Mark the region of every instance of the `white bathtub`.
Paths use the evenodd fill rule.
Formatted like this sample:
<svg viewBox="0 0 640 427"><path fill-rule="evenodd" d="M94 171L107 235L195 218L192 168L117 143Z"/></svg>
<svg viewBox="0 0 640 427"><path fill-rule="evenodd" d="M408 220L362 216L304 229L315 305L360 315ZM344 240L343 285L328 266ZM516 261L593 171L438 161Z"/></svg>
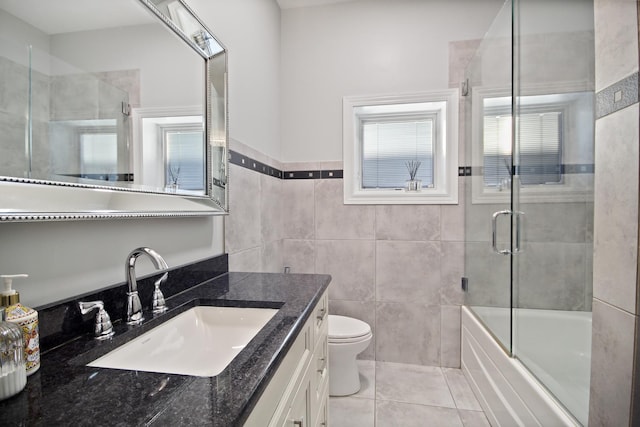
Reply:
<svg viewBox="0 0 640 427"><path fill-rule="evenodd" d="M462 309L462 367L493 426L573 426L587 424L591 341L591 313L565 311L517 309L514 316L515 336L513 344L514 353L527 366L528 370L516 359L509 357L496 341L466 306ZM509 335L509 310L501 308L476 307L472 309L503 343ZM538 382L539 378L552 393L555 398Z"/></svg>

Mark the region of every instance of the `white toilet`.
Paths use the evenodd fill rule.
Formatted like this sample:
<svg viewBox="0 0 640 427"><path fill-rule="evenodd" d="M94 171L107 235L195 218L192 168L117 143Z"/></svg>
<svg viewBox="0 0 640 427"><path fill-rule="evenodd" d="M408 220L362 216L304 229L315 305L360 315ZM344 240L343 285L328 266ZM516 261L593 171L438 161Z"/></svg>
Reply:
<svg viewBox="0 0 640 427"><path fill-rule="evenodd" d="M356 393L360 390L360 381L358 368L356 362L356 356L367 348L373 336L371 330L370 325L360 320L344 316L334 315L329 315L328 335L329 355L329 395L334 396L344 396Z"/></svg>

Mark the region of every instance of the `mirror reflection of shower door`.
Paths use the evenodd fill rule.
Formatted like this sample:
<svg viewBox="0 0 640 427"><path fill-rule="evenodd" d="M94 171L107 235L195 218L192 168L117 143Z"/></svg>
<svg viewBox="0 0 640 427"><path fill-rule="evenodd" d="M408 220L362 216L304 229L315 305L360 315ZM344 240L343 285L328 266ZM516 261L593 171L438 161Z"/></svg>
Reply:
<svg viewBox="0 0 640 427"><path fill-rule="evenodd" d="M465 276L469 279L464 301L476 314L507 352L511 352L511 329L512 265L510 253L513 249L511 240L513 183L512 179L512 86L511 5L508 1L498 14L467 68L465 77L468 90L464 105L467 165L471 166L471 176L465 177Z"/></svg>

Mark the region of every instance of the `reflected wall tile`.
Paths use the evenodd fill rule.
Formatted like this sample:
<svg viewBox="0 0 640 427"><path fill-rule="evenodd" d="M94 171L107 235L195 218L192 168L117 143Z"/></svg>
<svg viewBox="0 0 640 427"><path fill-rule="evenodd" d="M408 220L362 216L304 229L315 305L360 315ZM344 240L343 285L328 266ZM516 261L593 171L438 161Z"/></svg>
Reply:
<svg viewBox="0 0 640 427"><path fill-rule="evenodd" d="M412 302L433 305L439 305L440 301L441 275L441 253L440 242L376 241L376 300L383 301Z"/></svg>
<svg viewBox="0 0 640 427"><path fill-rule="evenodd" d="M261 261L261 250L258 246L257 248L252 248L229 254L229 271L242 272L260 272L262 268Z"/></svg>
<svg viewBox="0 0 640 427"><path fill-rule="evenodd" d="M451 368L460 368L461 360L461 321L460 306L449 306L443 305L441 308L441 345L440 366Z"/></svg>
<svg viewBox="0 0 640 427"><path fill-rule="evenodd" d="M260 203L261 239L264 244L282 239L284 218L282 210L283 190L283 183L281 179L261 174L259 174L260 178Z"/></svg>
<svg viewBox="0 0 640 427"><path fill-rule="evenodd" d="M375 317L376 309L376 303L373 301L357 301L337 300L329 299L329 313L335 315L341 315L355 318L363 321L370 325L373 335L372 341L368 348L358 355L358 359L371 360L375 360L375 343L377 338Z"/></svg>
<svg viewBox="0 0 640 427"><path fill-rule="evenodd" d="M316 220L316 238L321 239L373 239L375 231L375 207L367 205L344 205L343 200L343 179L325 179L323 180L315 180L316 196L315 214Z"/></svg>
<svg viewBox="0 0 640 427"><path fill-rule="evenodd" d="M596 121L596 161L594 199L594 270L593 285L594 297L624 309L632 313L636 312L636 290L638 223L638 200L639 152L638 147L639 125L638 118L639 114L638 103Z"/></svg>
<svg viewBox="0 0 640 427"><path fill-rule="evenodd" d="M98 117L98 81L92 74L75 74L72 76L55 76L51 78L51 97L50 101L52 120L79 119L93 119Z"/></svg>
<svg viewBox="0 0 640 427"><path fill-rule="evenodd" d="M375 208L375 220L376 232L375 237L379 240L402 240L415 241L440 240L440 205L377 205Z"/></svg>
<svg viewBox="0 0 640 427"><path fill-rule="evenodd" d="M314 197L314 180L285 180L283 184L283 196L281 213L284 218L283 232L282 236L286 239L311 239L315 237L314 224L314 208L315 202Z"/></svg>
<svg viewBox="0 0 640 427"><path fill-rule="evenodd" d="M289 267L291 273L306 273L311 274L315 273L315 240L303 240L285 239L283 242L283 267Z"/></svg>
<svg viewBox="0 0 640 427"><path fill-rule="evenodd" d="M442 253L441 258L441 296L440 301L442 304L455 305L460 305L464 303L464 293L461 287L461 280L465 273L464 267L465 245L463 242L447 242L443 241L441 244Z"/></svg>
<svg viewBox="0 0 640 427"><path fill-rule="evenodd" d="M254 247L259 247L261 243L260 202L259 191L260 193L260 176L256 173L234 165L230 165L230 180L231 184L230 195L230 214L225 217L225 234L226 248L227 252L232 253L242 250Z"/></svg>
<svg viewBox="0 0 640 427"><path fill-rule="evenodd" d="M439 366L440 346L440 306L430 306L422 304L377 302L376 313L376 357L378 361Z"/></svg>
<svg viewBox="0 0 640 427"><path fill-rule="evenodd" d="M628 426L630 413L634 347L633 338L635 334L635 316L594 298L593 307L593 320L589 417L589 426Z"/></svg>
<svg viewBox="0 0 640 427"><path fill-rule="evenodd" d="M375 254L375 241L371 240L316 240L316 253L315 272L321 274L329 274L333 277L329 289L329 298L336 300L340 299L347 300L373 301L375 295L375 281L374 276L376 259Z"/></svg>
<svg viewBox="0 0 640 427"><path fill-rule="evenodd" d="M15 114L19 116L24 116L29 100L29 71L27 67L15 63L7 58L3 57L0 60L0 75L4 76L0 84L0 112Z"/></svg>
<svg viewBox="0 0 640 427"><path fill-rule="evenodd" d="M636 0L594 0L594 7L596 74L596 92L601 90L639 70L638 69L638 8Z"/></svg>

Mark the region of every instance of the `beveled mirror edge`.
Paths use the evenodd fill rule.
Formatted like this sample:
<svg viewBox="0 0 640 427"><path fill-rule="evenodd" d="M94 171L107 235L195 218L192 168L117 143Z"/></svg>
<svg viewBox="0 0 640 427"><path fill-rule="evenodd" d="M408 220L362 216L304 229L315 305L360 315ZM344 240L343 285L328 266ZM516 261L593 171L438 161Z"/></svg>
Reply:
<svg viewBox="0 0 640 427"><path fill-rule="evenodd" d="M206 124L205 129L207 190L209 194L201 196L180 195L120 187L101 185L61 182L27 178L0 176L0 222L62 221L77 220L152 218L209 216L227 215L229 211L228 196L229 192L228 185L229 158L228 151L229 138L228 129L228 85L227 80L228 66L227 49L202 22L188 5L182 0L177 0L215 40L223 50L209 57L169 19L164 16L149 0L137 0L142 4L198 53L205 60L205 110ZM214 179L220 184L214 186L212 162L213 152L210 142L211 128L211 95L209 64L210 60L225 54L224 91L224 107L225 139L224 146L216 145L222 149L221 157L224 174L223 179ZM161 204L163 208L147 209L101 209L73 208L51 209L41 210L30 207L30 201L43 199L60 200L61 194L65 194L71 189L82 198L106 193L112 198L139 198L133 205L139 204L145 206ZM222 188L224 201L213 194L214 188ZM22 197L25 189L24 185L31 185L29 191L33 192L28 198ZM9 210L4 206L14 206Z"/></svg>
<svg viewBox="0 0 640 427"><path fill-rule="evenodd" d="M11 210L0 208L0 222L60 221L100 219L118 219L176 217L213 216L228 214L216 200L203 196L186 196L176 197L170 194L144 193L137 191L118 191L111 187L97 188L93 186L87 189L77 188L82 184L74 185L50 181L0 177L0 206L15 206ZM44 201L48 209L34 209L33 205L40 204ZM30 193L30 198L21 197L26 189ZM90 191L84 192L78 201L77 191ZM119 208L124 205L128 208ZM162 210L157 208L162 205Z"/></svg>

